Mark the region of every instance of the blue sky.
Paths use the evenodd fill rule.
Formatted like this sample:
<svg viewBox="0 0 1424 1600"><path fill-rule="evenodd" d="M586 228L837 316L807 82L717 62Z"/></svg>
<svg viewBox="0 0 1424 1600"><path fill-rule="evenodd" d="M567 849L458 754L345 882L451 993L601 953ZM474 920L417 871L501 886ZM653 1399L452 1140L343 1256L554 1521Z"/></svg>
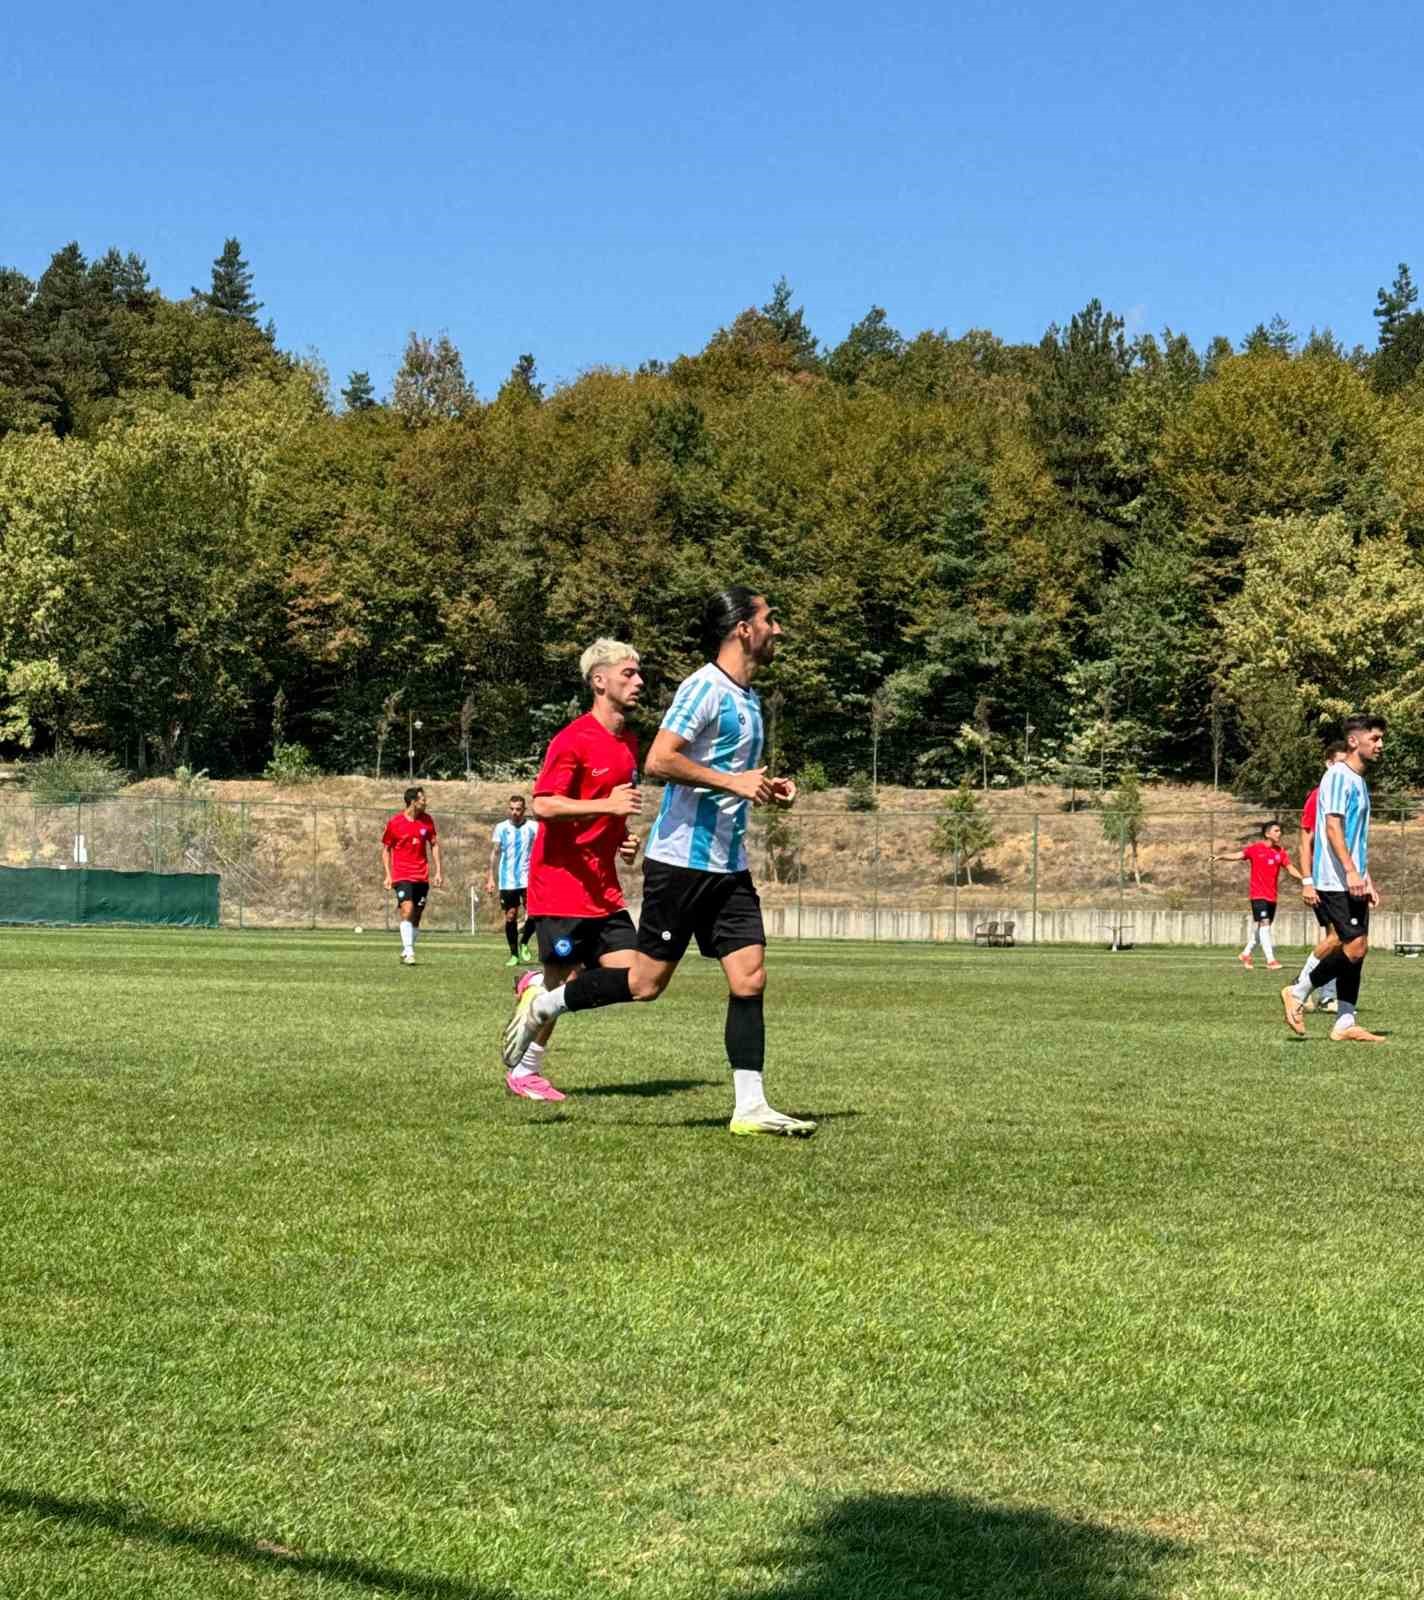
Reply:
<svg viewBox="0 0 1424 1600"><path fill-rule="evenodd" d="M1345 342L1374 344L1373 295L1407 259L1421 277L1419 27L1405 6L1203 2L1186 8L1060 3L725 4L693 11L635 0L619 5L430 3L403 14L387 0L260 0L222 12L152 0L143 7L30 7L6 20L0 82L7 162L0 188L0 262L34 274L72 237L92 256L112 244L144 254L156 285L173 296L205 283L225 236L237 235L284 348L318 351L339 386L351 368L368 368L384 394L409 330L451 334L479 391L488 397L521 351L533 351L546 381L695 349L785 273L821 341L833 344L874 303L901 329L987 327L1008 340L1035 339L1096 295L1136 328L1172 325L1200 341L1282 314L1300 331L1329 324Z"/></svg>

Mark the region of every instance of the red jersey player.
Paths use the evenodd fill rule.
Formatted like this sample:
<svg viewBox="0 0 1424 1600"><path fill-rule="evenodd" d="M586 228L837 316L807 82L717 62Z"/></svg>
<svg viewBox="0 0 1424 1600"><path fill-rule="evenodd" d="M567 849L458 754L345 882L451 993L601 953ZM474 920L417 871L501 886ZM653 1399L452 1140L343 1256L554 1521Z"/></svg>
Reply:
<svg viewBox="0 0 1424 1600"><path fill-rule="evenodd" d="M403 964L414 964L415 939L431 885L430 865L434 866L434 887L443 887L443 876L435 820L427 813L424 789L414 786L404 792L405 809L390 818L383 833L382 846L385 888L394 892L398 909Z"/></svg>
<svg viewBox="0 0 1424 1600"><path fill-rule="evenodd" d="M1321 931L1319 940L1302 967L1298 982L1306 980L1320 962L1332 955L1341 947L1339 938L1320 904L1312 876L1315 833L1318 825L1317 809L1319 785L1308 794L1302 810L1299 860L1303 899L1310 907ZM1318 996L1313 993L1305 1003L1305 1010L1320 1008L1334 1013L1338 1006L1335 984L1331 982L1323 986ZM1325 771L1348 755L1348 745L1341 740L1326 746L1324 754Z"/></svg>
<svg viewBox="0 0 1424 1600"><path fill-rule="evenodd" d="M1282 964L1276 959L1271 933L1278 902L1278 880L1282 870L1300 878L1281 842L1282 834L1279 822L1271 821L1261 825L1262 838L1230 856L1213 856L1213 861L1247 860L1251 868L1248 892L1251 910L1251 932L1246 946L1237 958L1248 971L1253 966L1252 953L1258 937L1267 960L1268 969L1277 970Z"/></svg>
<svg viewBox="0 0 1424 1600"><path fill-rule="evenodd" d="M592 693L592 709L561 730L551 742L533 792L533 813L542 825L531 854L527 906L536 931L543 978L523 983L518 1004L531 1005L543 986L555 987L584 966L631 967L638 934L624 903L616 861L633 862L639 841L628 833L627 819L642 808L637 780L638 743L625 726L628 713L636 706L643 684L637 651L618 641L600 638L581 655L580 670ZM551 1021L541 1030L505 1079L510 1092L528 1098L555 1102L566 1098L542 1075L543 1055L554 1025Z"/></svg>

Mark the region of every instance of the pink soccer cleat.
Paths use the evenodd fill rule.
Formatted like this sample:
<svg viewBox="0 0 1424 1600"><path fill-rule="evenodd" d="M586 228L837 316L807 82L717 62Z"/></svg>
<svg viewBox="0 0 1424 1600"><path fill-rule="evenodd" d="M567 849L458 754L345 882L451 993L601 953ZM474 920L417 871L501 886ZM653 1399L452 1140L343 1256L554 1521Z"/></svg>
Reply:
<svg viewBox="0 0 1424 1600"><path fill-rule="evenodd" d="M506 1085L510 1092L521 1097L548 1102L564 1101L567 1097L546 1079L535 1073L517 1075L511 1070L506 1076Z"/></svg>

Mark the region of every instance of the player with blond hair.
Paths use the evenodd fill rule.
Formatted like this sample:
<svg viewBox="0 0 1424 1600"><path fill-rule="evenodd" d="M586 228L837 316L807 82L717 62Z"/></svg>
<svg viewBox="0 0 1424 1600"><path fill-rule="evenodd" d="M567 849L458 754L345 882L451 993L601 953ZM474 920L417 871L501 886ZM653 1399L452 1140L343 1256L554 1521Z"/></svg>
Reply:
<svg viewBox="0 0 1424 1600"><path fill-rule="evenodd" d="M527 902L543 967L542 981L519 984L520 1004L547 988L556 988L583 969L631 967L638 935L624 901L617 870L617 861L634 862L640 842L628 832L628 818L640 812L642 799L637 782L638 742L625 725L639 698L644 682L636 649L612 638L599 638L582 653L579 670L591 694L591 709L561 730L550 743L533 790L533 812L541 826L531 851ZM544 1056L554 1024L549 1018L507 1062L506 1086L513 1094L535 1100L560 1101L566 1098L544 1075Z"/></svg>

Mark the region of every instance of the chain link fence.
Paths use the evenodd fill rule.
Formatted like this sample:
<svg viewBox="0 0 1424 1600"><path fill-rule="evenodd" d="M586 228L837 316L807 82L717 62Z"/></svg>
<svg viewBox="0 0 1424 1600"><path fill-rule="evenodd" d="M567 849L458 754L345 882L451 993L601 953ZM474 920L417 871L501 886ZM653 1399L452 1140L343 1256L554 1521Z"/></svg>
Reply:
<svg viewBox="0 0 1424 1600"><path fill-rule="evenodd" d="M1015 942L1231 944L1244 941L1249 918L1246 862L1212 862L1260 836L1261 810L1224 804L1147 813L1131 838L1104 812L1055 804L1028 811L985 806L976 817L953 819L932 793L915 809L857 812L817 807L818 796L788 813L758 812L749 837L753 868L772 937L970 941L990 923L1012 923ZM0 865L217 873L221 879L223 925L240 928L393 928L395 909L384 887L380 841L388 810L149 797L49 806L10 795L0 799ZM424 926L447 932L488 932L501 925L497 897L485 894L491 831L503 811L437 812L446 887L431 895ZM1424 819L1375 814L1369 863L1384 900L1377 926L1379 940L1424 938ZM1314 925L1291 878L1281 878L1278 934L1285 942L1312 943ZM625 872L625 892L635 909L641 894L641 871ZM1299 844L1293 824L1283 841L1295 860Z"/></svg>

